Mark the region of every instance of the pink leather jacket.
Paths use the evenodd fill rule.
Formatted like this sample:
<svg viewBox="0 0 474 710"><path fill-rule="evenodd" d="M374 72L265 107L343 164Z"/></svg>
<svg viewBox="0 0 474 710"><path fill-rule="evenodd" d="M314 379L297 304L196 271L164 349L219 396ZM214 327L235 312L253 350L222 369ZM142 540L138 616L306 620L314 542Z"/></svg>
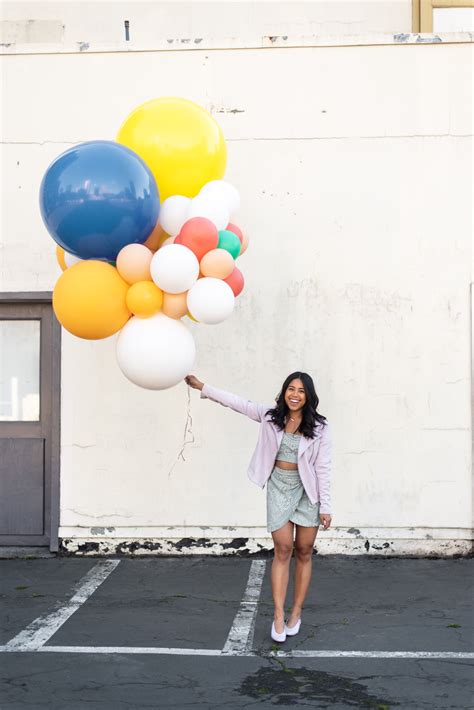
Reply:
<svg viewBox="0 0 474 710"><path fill-rule="evenodd" d="M260 423L260 427L256 447L252 456L247 473L251 481L263 488L272 472L283 435L283 431L278 429L265 413L275 405L265 405L253 402L205 383L201 392L201 398L209 399L243 414ZM312 504L320 502L320 513L331 514L330 488L331 472L331 441L329 425L320 424L316 427L314 439L302 436L299 444L298 459L298 471L305 490Z"/></svg>

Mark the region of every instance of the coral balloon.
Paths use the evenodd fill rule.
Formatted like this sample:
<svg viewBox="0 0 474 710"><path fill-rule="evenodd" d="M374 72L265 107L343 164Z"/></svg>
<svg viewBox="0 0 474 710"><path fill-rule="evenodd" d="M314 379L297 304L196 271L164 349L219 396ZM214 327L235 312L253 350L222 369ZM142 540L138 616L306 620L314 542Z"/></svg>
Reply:
<svg viewBox="0 0 474 710"><path fill-rule="evenodd" d="M129 147L139 155L151 169L159 188L162 201L173 195L195 196L206 183L223 177L225 171L227 156L225 141L221 128L212 116L205 109L186 99L169 97L150 100L137 107L126 119L120 129L117 138L118 142Z"/></svg>
<svg viewBox="0 0 474 710"><path fill-rule="evenodd" d="M128 290L126 298L126 304L128 309L135 315L139 317L148 317L158 312L162 308L163 300L163 292L151 281L141 281L133 284Z"/></svg>
<svg viewBox="0 0 474 710"><path fill-rule="evenodd" d="M53 294L53 308L56 316L65 329L78 337L94 340L108 337L120 330L131 316L126 304L128 285L120 276L114 267L104 262L92 260L85 260L74 265L63 272L56 284Z"/></svg>
<svg viewBox="0 0 474 710"><path fill-rule="evenodd" d="M235 266L234 260L231 254L227 251L223 249L213 249L205 254L200 263L200 271L204 276L225 279L231 274Z"/></svg>
<svg viewBox="0 0 474 710"><path fill-rule="evenodd" d="M189 215L192 199L181 195L174 195L165 200L161 206L159 221L163 228L169 235L174 237L178 235L182 227L189 217Z"/></svg>
<svg viewBox="0 0 474 710"><path fill-rule="evenodd" d="M196 217L187 221L182 228L178 236L176 237L175 242L184 245L194 253L199 261L200 261L207 252L217 247L219 239L218 231L214 224L208 219L201 217Z"/></svg>
<svg viewBox="0 0 474 710"><path fill-rule="evenodd" d="M227 251L232 255L233 259L236 259L240 255L241 251L241 243L239 238L234 232L226 230L219 231L219 238L218 247Z"/></svg>
<svg viewBox="0 0 474 710"><path fill-rule="evenodd" d="M153 255L152 251L143 245L139 244L132 244L126 246L119 252L116 263L117 269L120 275L127 283L132 284L142 281L151 281L150 266Z"/></svg>
<svg viewBox="0 0 474 710"><path fill-rule="evenodd" d="M168 293L164 293L163 298L163 303L162 312L169 317L179 319L187 314L187 292L175 294Z"/></svg>
<svg viewBox="0 0 474 710"><path fill-rule="evenodd" d="M152 278L156 285L164 291L168 293L181 293L188 290L194 284L198 277L199 271L199 263L194 253L185 246L178 244L171 244L159 250L153 256L150 269Z"/></svg>
<svg viewBox="0 0 474 710"><path fill-rule="evenodd" d="M244 278L242 273L236 266L232 273L226 278L224 280L231 288L233 292L235 297L239 296L242 291L244 287Z"/></svg>
<svg viewBox="0 0 474 710"><path fill-rule="evenodd" d="M177 384L192 370L195 357L195 344L192 334L182 322L168 317L161 312L146 319L132 317L122 330L117 340L116 353L119 366L125 376L133 383L147 389L160 390L172 387Z"/></svg>
<svg viewBox="0 0 474 710"><path fill-rule="evenodd" d="M66 263L65 260L65 252L63 248L58 245L56 247L56 255L57 261L62 271L66 270L68 268Z"/></svg>
<svg viewBox="0 0 474 710"><path fill-rule="evenodd" d="M79 144L70 148L54 160L45 172L40 189L40 208L43 221L54 240L68 252L84 259L115 261L118 253L126 244L143 243L150 235L158 219L160 204L156 182L149 168L139 156L128 148L113 141L98 140Z"/></svg>
<svg viewBox="0 0 474 710"><path fill-rule="evenodd" d="M198 280L195 284L189 291L187 299L188 307L189 312L200 322L208 324L216 324L225 320L233 311L235 300L231 287L222 280L207 277Z"/></svg>

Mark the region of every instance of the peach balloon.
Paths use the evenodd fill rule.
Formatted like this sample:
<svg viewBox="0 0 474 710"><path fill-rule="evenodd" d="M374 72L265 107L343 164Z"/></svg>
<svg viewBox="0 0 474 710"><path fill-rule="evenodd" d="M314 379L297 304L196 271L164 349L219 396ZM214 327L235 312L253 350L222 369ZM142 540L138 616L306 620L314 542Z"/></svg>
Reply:
<svg viewBox="0 0 474 710"><path fill-rule="evenodd" d="M120 275L127 283L132 284L142 281L151 281L150 264L153 256L153 252L145 246L141 244L129 244L121 249L117 257L116 266Z"/></svg>
<svg viewBox="0 0 474 710"><path fill-rule="evenodd" d="M240 256L246 251L249 244L249 238L247 233L245 232L242 237L242 243L241 250L239 256Z"/></svg>
<svg viewBox="0 0 474 710"><path fill-rule="evenodd" d="M158 250L162 244L169 236L163 229L159 223L157 224L143 245L150 249L150 250L154 252Z"/></svg>
<svg viewBox="0 0 474 710"><path fill-rule="evenodd" d="M66 263L65 260L65 250L61 247L58 245L56 248L56 255L57 261L62 271L64 271L68 268Z"/></svg>
<svg viewBox="0 0 474 710"><path fill-rule="evenodd" d="M128 289L126 297L126 304L128 309L135 315L139 317L148 317L156 313L161 309L163 302L163 292L151 281L141 281L135 283Z"/></svg>
<svg viewBox="0 0 474 710"><path fill-rule="evenodd" d="M186 292L175 294L163 292L163 303L162 310L165 315L172 318L179 319L186 315L188 311L187 302L187 290Z"/></svg>
<svg viewBox="0 0 474 710"><path fill-rule="evenodd" d="M234 259L228 251L220 248L216 248L209 251L203 256L200 262L200 272L204 275L202 276L224 279L230 276L235 267Z"/></svg>

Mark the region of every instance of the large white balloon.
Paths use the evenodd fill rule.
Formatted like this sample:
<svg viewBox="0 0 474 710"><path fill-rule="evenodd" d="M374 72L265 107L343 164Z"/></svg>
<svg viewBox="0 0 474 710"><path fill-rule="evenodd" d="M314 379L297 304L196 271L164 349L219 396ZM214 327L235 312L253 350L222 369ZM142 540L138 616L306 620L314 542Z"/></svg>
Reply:
<svg viewBox="0 0 474 710"><path fill-rule="evenodd" d="M228 284L223 281L223 280L211 277L205 277L198 280L188 293L187 298L188 309L191 314L197 321L209 324L216 324L222 322L232 313L235 303L234 293Z"/></svg>
<svg viewBox="0 0 474 710"><path fill-rule="evenodd" d="M164 231L173 237L178 235L183 225L187 221L192 201L191 198L179 195L175 195L166 199L162 204L160 208L159 222Z"/></svg>
<svg viewBox="0 0 474 710"><path fill-rule="evenodd" d="M151 277L158 287L164 291L170 293L181 293L188 290L195 283L198 278L199 272L199 261L193 252L184 245L176 244L169 244L159 249L153 256L150 266Z"/></svg>
<svg viewBox="0 0 474 710"><path fill-rule="evenodd" d="M229 211L230 218L233 217L240 210L240 195L236 188L228 182L223 180L214 180L204 185L199 194L201 196L211 196L217 199L222 203L226 205Z"/></svg>
<svg viewBox="0 0 474 710"><path fill-rule="evenodd" d="M147 318L133 317L128 321L119 334L116 347L117 361L122 372L131 382L146 389L157 390L167 389L176 385L192 370L195 358L195 344L191 333L181 321L170 318L161 313Z"/></svg>
<svg viewBox="0 0 474 710"><path fill-rule="evenodd" d="M222 201L219 195L210 194L206 195L199 194L198 196L192 199L189 215L189 219L196 217L204 217L213 222L218 230L224 230L228 224L230 217L229 210L226 203Z"/></svg>

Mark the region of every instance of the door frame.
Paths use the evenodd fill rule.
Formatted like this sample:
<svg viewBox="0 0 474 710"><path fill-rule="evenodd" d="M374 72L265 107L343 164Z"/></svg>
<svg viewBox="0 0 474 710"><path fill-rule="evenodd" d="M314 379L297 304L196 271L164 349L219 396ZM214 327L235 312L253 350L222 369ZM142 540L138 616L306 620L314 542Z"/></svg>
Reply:
<svg viewBox="0 0 474 710"><path fill-rule="evenodd" d="M53 310L51 326L51 349L52 357L51 380L51 453L50 510L49 550L53 552L58 552L58 537L60 518L60 434L61 380L61 327L55 316ZM15 305L32 305L47 304L52 305L52 292L0 292L0 305L8 304Z"/></svg>

